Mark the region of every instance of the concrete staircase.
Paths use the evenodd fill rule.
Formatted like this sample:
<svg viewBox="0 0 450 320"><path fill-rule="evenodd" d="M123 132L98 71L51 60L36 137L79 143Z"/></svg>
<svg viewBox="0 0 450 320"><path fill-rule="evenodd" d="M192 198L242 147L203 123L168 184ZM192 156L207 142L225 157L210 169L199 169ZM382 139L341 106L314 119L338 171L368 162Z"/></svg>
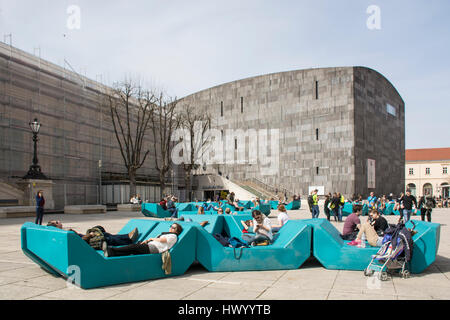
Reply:
<svg viewBox="0 0 450 320"><path fill-rule="evenodd" d="M261 199L268 199L275 198L276 200L277 194L274 192L272 192L252 181L248 180L244 181L235 181L235 183L252 193L259 197Z"/></svg>
<svg viewBox="0 0 450 320"><path fill-rule="evenodd" d="M0 207L4 207L15 206L23 205L24 191L20 190L19 187L11 183L3 182L5 181L0 181Z"/></svg>

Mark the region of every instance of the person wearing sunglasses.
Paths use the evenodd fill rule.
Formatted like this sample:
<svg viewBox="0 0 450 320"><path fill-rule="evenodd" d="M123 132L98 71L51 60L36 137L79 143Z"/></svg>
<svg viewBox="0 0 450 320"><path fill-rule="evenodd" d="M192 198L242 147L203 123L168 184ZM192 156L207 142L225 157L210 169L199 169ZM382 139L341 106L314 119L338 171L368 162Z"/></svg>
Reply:
<svg viewBox="0 0 450 320"><path fill-rule="evenodd" d="M151 254L155 254L162 253L169 250L174 246L177 241L178 237L181 233L183 229L180 224L174 223L170 226L169 232L165 232L161 233L158 237L154 238L150 238L142 242L125 246L119 247L108 246L108 245L105 241L102 247L105 257L124 256L132 255Z"/></svg>

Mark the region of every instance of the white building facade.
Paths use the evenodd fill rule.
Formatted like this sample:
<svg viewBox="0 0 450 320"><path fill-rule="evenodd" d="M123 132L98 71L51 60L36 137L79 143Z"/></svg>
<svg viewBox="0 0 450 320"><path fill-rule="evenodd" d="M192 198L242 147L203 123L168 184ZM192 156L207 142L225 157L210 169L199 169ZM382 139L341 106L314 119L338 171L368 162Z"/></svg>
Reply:
<svg viewBox="0 0 450 320"><path fill-rule="evenodd" d="M449 198L450 184L450 148L434 148L432 149L410 149L405 151L405 188L410 190L416 196L430 195L445 198Z"/></svg>

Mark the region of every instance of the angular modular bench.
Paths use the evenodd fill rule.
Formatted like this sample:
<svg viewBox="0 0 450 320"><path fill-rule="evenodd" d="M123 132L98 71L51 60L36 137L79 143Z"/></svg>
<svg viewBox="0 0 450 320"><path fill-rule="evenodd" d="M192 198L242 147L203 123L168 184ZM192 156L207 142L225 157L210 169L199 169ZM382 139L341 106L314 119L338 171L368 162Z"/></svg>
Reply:
<svg viewBox="0 0 450 320"><path fill-rule="evenodd" d="M299 200L294 200L292 201L286 205L285 206L286 210L296 210L300 209L301 205L301 201Z"/></svg>
<svg viewBox="0 0 450 320"><path fill-rule="evenodd" d="M411 266L411 273L417 274L422 272L434 262L436 258L439 246L440 238L440 224L427 222L423 221L414 220L416 235L413 236L413 240L414 244L410 266ZM406 227L410 228L414 227L411 221L406 222Z"/></svg>
<svg viewBox="0 0 450 320"><path fill-rule="evenodd" d="M347 216L353 213L353 203L349 202L345 202L344 206L342 210L342 216ZM363 204L362 209L362 215L364 216L368 215L369 211L367 204ZM331 213L332 215L332 212Z"/></svg>
<svg viewBox="0 0 450 320"><path fill-rule="evenodd" d="M62 230L52 227L41 226L31 223L26 223L21 227L22 247L24 254L52 274L60 276L74 280L76 285L86 289L118 284L180 275L186 272L195 259L195 247L197 233L194 226L180 222L184 229L180 235L176 244L170 250L172 262L172 273L167 276L162 268L162 259L160 254L137 255L105 258L102 251L97 251L92 248L74 232ZM137 227L140 233L139 240L155 237L163 232L167 232L172 222L166 221L162 222L134 219L129 221L119 233L127 233Z"/></svg>
<svg viewBox="0 0 450 320"><path fill-rule="evenodd" d="M346 270L363 270L367 267L371 260L371 256L378 252L379 247L372 247L368 245L364 248L360 248L355 246L349 246L347 241L342 240L340 233L330 222L325 219L310 219L304 221L313 228L313 254L325 268L329 269ZM410 264L410 269L411 273L420 273L435 261L439 244L440 226L439 224L424 222L415 220L417 234L413 236L414 247ZM406 224L407 228L412 228L412 222Z"/></svg>
<svg viewBox="0 0 450 320"><path fill-rule="evenodd" d="M155 203L143 203L141 206L141 213L145 214L144 215L144 216L151 217L162 218L171 217L172 213L168 210L164 210L159 204Z"/></svg>
<svg viewBox="0 0 450 320"><path fill-rule="evenodd" d="M198 229L197 242L197 261L204 266L207 270L216 272L225 271L277 270L282 269L297 269L310 257L311 239L311 227L300 220L290 220L280 231L274 238L274 242L270 245L266 246L257 246L249 248L237 248L225 247L216 240L211 233L203 229ZM239 220L246 220L251 219L251 215L243 216L218 216L217 218L222 218L224 223L223 227L230 237L235 236L242 238L242 227Z"/></svg>

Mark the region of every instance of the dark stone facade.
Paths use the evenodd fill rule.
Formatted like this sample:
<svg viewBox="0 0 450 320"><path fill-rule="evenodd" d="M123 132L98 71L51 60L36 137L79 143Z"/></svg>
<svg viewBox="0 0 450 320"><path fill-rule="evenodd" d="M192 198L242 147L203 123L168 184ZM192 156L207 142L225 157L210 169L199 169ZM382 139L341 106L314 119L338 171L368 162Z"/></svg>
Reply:
<svg viewBox="0 0 450 320"><path fill-rule="evenodd" d="M251 130L272 129L279 129L279 167L276 174L263 175L261 163L256 163L209 165L206 171L212 173L222 172L236 182L251 179L257 179L268 185L287 189L291 192L306 195L310 186L323 186L325 193L339 191L348 197L356 193L366 194L374 190L377 194L393 192L397 193L403 191L404 177L404 104L401 97L389 81L376 71L362 67L342 67L300 70L264 75L231 82L198 92L181 99L180 103L186 103L209 112L213 118L213 127L222 131L226 138L228 130L242 129L236 136L243 136ZM375 189L369 189L367 181L367 159L376 160ZM387 102L395 108L396 116L390 115L387 111ZM246 137L245 154L249 160L249 145ZM236 159L238 150L234 150Z"/></svg>

